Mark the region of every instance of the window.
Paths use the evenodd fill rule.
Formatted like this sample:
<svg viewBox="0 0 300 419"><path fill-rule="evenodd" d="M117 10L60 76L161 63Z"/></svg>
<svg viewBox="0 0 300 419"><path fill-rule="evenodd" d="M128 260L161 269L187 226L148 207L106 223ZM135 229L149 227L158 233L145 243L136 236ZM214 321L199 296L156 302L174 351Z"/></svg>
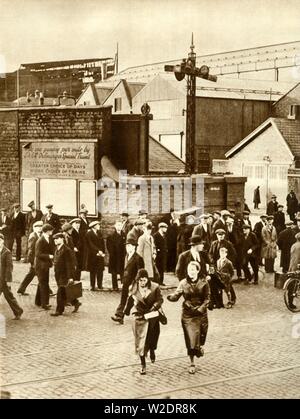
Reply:
<svg viewBox="0 0 300 419"><path fill-rule="evenodd" d="M89 214L92 215L96 215L96 181L79 181L79 209L81 206L81 204L84 204L88 210Z"/></svg>
<svg viewBox="0 0 300 419"><path fill-rule="evenodd" d="M243 173L244 171L243 175L249 178L252 178L253 176L253 166L245 165L244 168Z"/></svg>
<svg viewBox="0 0 300 419"><path fill-rule="evenodd" d="M77 209L76 180L62 179L40 179L40 207L43 212L46 205L50 203L54 205L54 212L60 215L77 215Z"/></svg>
<svg viewBox="0 0 300 419"><path fill-rule="evenodd" d="M277 177L277 166L270 166L270 171L269 173L270 179L277 179L278 175Z"/></svg>
<svg viewBox="0 0 300 419"><path fill-rule="evenodd" d="M27 211L29 210L28 205L29 202L34 201L37 203L37 179L22 179L21 182L21 203L22 211Z"/></svg>
<svg viewBox="0 0 300 419"><path fill-rule="evenodd" d="M288 169L286 166L280 166L279 169L279 179L284 180L286 180L287 179Z"/></svg>
<svg viewBox="0 0 300 419"><path fill-rule="evenodd" d="M114 101L114 111L117 112L122 110L122 98L115 98Z"/></svg>

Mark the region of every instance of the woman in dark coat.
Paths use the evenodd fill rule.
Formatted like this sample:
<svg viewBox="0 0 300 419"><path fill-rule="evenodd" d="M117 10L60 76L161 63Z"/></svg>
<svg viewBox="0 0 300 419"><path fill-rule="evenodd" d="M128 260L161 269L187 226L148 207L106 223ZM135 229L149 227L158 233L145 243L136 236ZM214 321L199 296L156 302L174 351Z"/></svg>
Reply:
<svg viewBox="0 0 300 419"><path fill-rule="evenodd" d="M259 185L254 191L253 200L254 205L254 209L258 209L260 207L258 207L261 202L260 195L260 191L259 187L260 189Z"/></svg>
<svg viewBox="0 0 300 419"><path fill-rule="evenodd" d="M161 307L163 302L163 298L158 284L151 282L148 273L146 269L140 269L137 274L136 278L129 290L129 297L124 311L125 315L129 315L132 308L134 306L133 312L134 318L133 329L135 340L135 347L136 353L140 356L141 366L140 374L145 375L146 373L146 357L149 350L152 364L155 362L155 351L157 346L160 330L158 311Z"/></svg>
<svg viewBox="0 0 300 419"><path fill-rule="evenodd" d="M182 316L181 320L184 333L185 342L190 361L189 373L194 374L196 370L195 368L194 357L201 357L204 353L202 347L205 343L208 329L208 324L207 309L210 299L210 289L208 283L205 278L200 276L200 266L198 262L193 261L189 263L187 270L188 273L187 278L180 281L179 285L175 292L167 297L169 301L178 301L181 296L183 296L184 300L182 307Z"/></svg>

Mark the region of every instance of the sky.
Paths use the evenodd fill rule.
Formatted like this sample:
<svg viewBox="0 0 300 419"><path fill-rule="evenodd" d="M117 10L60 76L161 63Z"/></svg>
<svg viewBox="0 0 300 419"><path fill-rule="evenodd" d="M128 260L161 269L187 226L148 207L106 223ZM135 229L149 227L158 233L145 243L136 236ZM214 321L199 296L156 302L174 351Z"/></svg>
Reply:
<svg viewBox="0 0 300 419"><path fill-rule="evenodd" d="M300 40L300 0L77 0L0 0L0 73L16 70L21 63L88 58L113 57L119 43L119 70L132 66L182 58L186 56L189 49L192 31L194 34L195 52L199 55Z"/></svg>

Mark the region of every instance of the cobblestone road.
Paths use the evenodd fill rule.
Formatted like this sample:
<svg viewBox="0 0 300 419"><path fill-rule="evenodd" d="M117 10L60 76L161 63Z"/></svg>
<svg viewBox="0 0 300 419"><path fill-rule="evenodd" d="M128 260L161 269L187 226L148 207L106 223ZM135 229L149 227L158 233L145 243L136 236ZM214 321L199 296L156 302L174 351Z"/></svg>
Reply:
<svg viewBox="0 0 300 419"><path fill-rule="evenodd" d="M236 306L231 310L222 309L209 312L209 332L204 357L197 361L197 372L193 377L187 373L188 361L180 321L181 303L170 303L165 299L164 307L169 321L167 327L162 325L156 364L148 364L146 376L139 376L139 360L134 355L131 319L127 317L124 326L113 323L110 318L119 300L119 293L101 292L93 293L88 290L88 276L83 281L85 290L80 311L76 314L71 314L72 308L67 308L65 316L55 318L34 306L35 284L29 287L30 296L18 298L24 309L24 315L21 321L13 321L9 308L1 296L0 311L6 318L6 339L0 339L0 361L2 389L11 392L12 398L213 398L300 398L300 338L292 338L292 328L297 326L296 319L284 306L282 291L274 288L273 278L261 275L259 286L236 284L238 298ZM16 293L18 284L26 272L27 265L19 263L15 265L13 289ZM176 286L177 280L169 275L165 282L171 286ZM164 297L171 291L163 290ZM106 286L111 285L106 278Z"/></svg>

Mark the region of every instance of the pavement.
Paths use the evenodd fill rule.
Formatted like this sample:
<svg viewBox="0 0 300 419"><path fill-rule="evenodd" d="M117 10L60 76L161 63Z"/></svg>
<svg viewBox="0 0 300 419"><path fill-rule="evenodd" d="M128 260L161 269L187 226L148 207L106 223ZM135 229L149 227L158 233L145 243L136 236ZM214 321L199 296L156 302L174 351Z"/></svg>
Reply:
<svg viewBox="0 0 300 419"><path fill-rule="evenodd" d="M17 297L25 313L20 321L11 320L13 316L2 296L0 302L0 310L6 319L6 338L0 338L0 364L2 392L10 392L11 398L59 399L64 398L136 399L141 398L208 399L221 398L300 398L300 319L285 309L282 290L275 289L273 275L260 273L259 286L236 284L237 304L233 309L221 309L209 311L209 328L204 357L196 360L197 372L192 377L188 372L189 363L180 322L181 302L173 303L166 300L166 296L177 283L177 279L171 274L166 275L167 289L162 290L165 298L164 309L168 318L168 325L162 326L155 364L148 363L146 376L139 375L139 361L134 353L132 319L126 316L124 325L115 324L110 318L119 300L120 292L90 292L87 272L83 276L84 294L81 300L83 304L77 314L71 314L72 308L68 306L64 316L53 318L46 312L34 306L35 281L28 288L30 295ZM13 288L14 294L28 267L22 263L15 263ZM104 286L108 289L110 285L109 275L105 274ZM55 303L54 297L51 301L54 309ZM51 281L55 290L53 275Z"/></svg>

